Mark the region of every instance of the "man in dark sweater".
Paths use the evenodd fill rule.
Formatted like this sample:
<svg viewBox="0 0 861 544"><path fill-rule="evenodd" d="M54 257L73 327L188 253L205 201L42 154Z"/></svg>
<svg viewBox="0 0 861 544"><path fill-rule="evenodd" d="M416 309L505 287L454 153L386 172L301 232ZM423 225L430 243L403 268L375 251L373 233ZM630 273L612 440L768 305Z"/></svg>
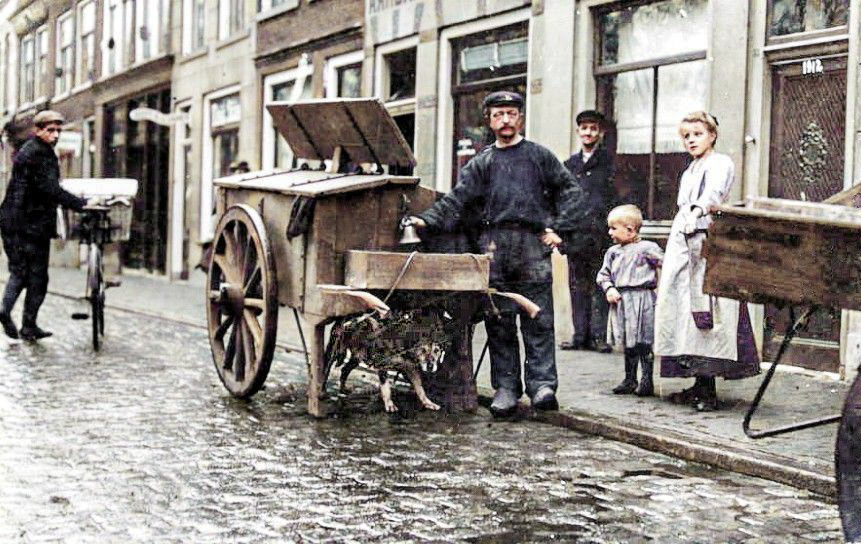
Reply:
<svg viewBox="0 0 861 544"><path fill-rule="evenodd" d="M86 205L86 201L62 189L59 184L60 173L59 164L54 148L62 130L64 119L57 111L44 110L34 117L35 135L24 144L14 157L12 173L0 211L0 234L7 257L10 274L0 306L0 324L9 338L19 338L19 333L11 317L11 311L22 291L26 290L20 337L31 341L50 336L51 332L39 328L36 323L38 312L47 292L50 239L56 236L57 204L80 211Z"/></svg>
<svg viewBox="0 0 861 544"><path fill-rule="evenodd" d="M594 110L586 110L579 113L576 118L581 149L563 163L586 194L584 207L588 214L583 222L574 230L562 232L568 258L571 298L575 331L573 340L560 343L561 349L586 349L609 353L612 349L606 342L606 333L608 306L603 293L596 283L596 275L602 264L604 253L611 245L607 230L607 215L618 199L613 182L613 164L606 150L599 145L604 133L605 116Z"/></svg>
<svg viewBox="0 0 861 544"><path fill-rule="evenodd" d="M551 410L559 408L555 395L558 383L556 368L550 254L562 241L557 232L571 229L578 223L583 192L549 149L524 139L520 132L524 123L522 98L518 93L501 91L489 94L484 100L483 111L496 138L495 144L484 149L461 169L457 185L431 208L410 219L416 226L448 231L456 228L467 209L478 209L481 213L481 231L479 239L481 250L492 254L490 286L526 296L541 307L541 312L533 320L520 311L520 328L526 350L525 385L533 407L540 410ZM499 300L500 315L489 315L485 321L489 343L492 385L496 392L490 411L497 416L511 415L523 391L516 318L518 309Z"/></svg>

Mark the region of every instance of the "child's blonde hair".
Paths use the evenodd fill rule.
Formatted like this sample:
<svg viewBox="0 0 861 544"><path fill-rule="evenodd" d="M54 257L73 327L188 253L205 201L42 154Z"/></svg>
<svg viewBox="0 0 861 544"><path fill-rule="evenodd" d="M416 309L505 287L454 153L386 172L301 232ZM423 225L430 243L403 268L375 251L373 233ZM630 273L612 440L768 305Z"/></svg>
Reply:
<svg viewBox="0 0 861 544"><path fill-rule="evenodd" d="M715 136L715 143L717 142L718 134L718 121L713 115L705 111L695 111L686 115L679 124L679 131L681 135L682 125L689 123L694 123L699 122L703 124L709 132Z"/></svg>
<svg viewBox="0 0 861 544"><path fill-rule="evenodd" d="M643 223L643 218L641 210L636 205L630 204L616 206L609 212L607 220L608 225L619 223L633 227L638 233Z"/></svg>

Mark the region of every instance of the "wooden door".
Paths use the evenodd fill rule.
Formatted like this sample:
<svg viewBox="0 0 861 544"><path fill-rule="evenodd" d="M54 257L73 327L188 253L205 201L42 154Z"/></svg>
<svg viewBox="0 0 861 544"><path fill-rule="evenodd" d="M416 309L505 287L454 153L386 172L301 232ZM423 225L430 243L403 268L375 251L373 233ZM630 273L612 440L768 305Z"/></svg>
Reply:
<svg viewBox="0 0 861 544"><path fill-rule="evenodd" d="M845 56L825 58L811 58L773 66L772 118L769 187L769 196L796 200L821 201L843 189L843 181L847 74ZM811 320L806 331L794 340L784 359L788 363L818 370L839 371L840 308L825 308L816 313ZM766 305L764 360L772 360L792 316L790 309Z"/></svg>

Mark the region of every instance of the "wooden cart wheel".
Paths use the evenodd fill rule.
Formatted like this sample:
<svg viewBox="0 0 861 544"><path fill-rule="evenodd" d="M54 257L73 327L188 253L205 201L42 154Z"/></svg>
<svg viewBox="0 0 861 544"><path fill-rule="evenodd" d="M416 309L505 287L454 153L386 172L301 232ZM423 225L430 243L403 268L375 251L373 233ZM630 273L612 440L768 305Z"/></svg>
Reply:
<svg viewBox="0 0 861 544"><path fill-rule="evenodd" d="M275 267L271 248L262 219L256 210L246 205L241 204L230 207L220 220L215 233L207 280L207 318L212 355L219 376L226 389L234 396L244 398L251 396L261 388L269 372L275 346L278 308Z"/></svg>
<svg viewBox="0 0 861 544"><path fill-rule="evenodd" d="M844 404L840 425L838 430L835 454L835 471L838 486L838 502L843 529L847 543L861 540L861 373L854 380Z"/></svg>

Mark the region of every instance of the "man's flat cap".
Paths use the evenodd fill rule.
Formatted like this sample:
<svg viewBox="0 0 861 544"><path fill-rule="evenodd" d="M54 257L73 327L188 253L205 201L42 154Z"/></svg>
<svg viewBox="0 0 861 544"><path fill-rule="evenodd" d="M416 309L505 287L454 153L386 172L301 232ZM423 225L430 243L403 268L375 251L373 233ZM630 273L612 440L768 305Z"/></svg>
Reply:
<svg viewBox="0 0 861 544"><path fill-rule="evenodd" d="M577 114L576 118L576 122L578 125L584 122L596 122L602 125L605 123L605 116L601 112L594 110L584 110Z"/></svg>
<svg viewBox="0 0 861 544"><path fill-rule="evenodd" d="M488 94L483 101L483 107L484 109L492 107L510 105L517 106L518 108L522 108L524 104L523 98L519 93L510 91L497 91Z"/></svg>
<svg viewBox="0 0 861 544"><path fill-rule="evenodd" d="M33 123L38 126L40 125L44 126L50 123L58 123L62 124L65 123L65 119L63 115L57 111L49 110L44 110L37 113L33 119Z"/></svg>

